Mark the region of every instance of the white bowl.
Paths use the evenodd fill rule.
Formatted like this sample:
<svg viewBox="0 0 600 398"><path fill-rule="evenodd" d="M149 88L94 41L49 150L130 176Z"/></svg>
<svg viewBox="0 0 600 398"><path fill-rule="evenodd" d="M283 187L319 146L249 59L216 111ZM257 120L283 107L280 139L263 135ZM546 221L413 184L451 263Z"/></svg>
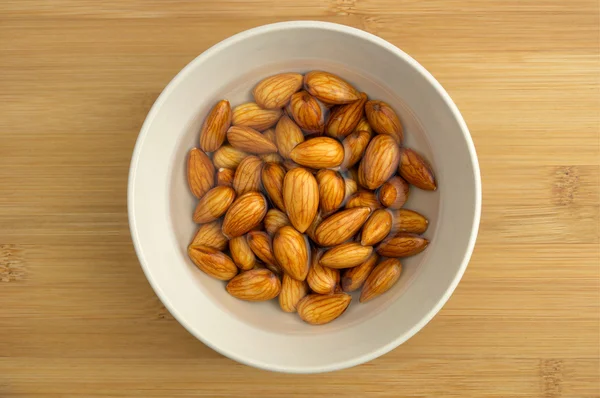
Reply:
<svg viewBox="0 0 600 398"><path fill-rule="evenodd" d="M366 362L390 351L419 331L442 307L454 290L464 272L474 247L480 218L481 196L480 177L476 153L465 122L447 93L425 69L405 53L382 39L354 28L324 22L287 22L263 26L243 32L223 41L201 54L181 71L164 90L150 111L139 135L131 163L128 192L129 221L135 249L148 280L166 307L187 330L213 349L239 362L268 370L301 373L313 373L342 369ZM212 104L225 97L234 105L250 99L251 87L262 78L283 71L307 71L312 69L326 70L344 77L372 98L387 101L400 114L405 130L405 144L424 154L432 164L437 176L438 191L426 192L413 188L406 207L429 216L430 228L425 234L432 242L422 254L403 260L403 274L393 289L371 302L359 304L356 297L343 315L328 325L314 326L303 323L297 315L281 312L276 300L264 303L243 302L227 294L222 281L215 280L199 271L187 257L186 249L196 229L191 217L196 202L187 188L185 176L186 153L197 144L200 125Z"/></svg>

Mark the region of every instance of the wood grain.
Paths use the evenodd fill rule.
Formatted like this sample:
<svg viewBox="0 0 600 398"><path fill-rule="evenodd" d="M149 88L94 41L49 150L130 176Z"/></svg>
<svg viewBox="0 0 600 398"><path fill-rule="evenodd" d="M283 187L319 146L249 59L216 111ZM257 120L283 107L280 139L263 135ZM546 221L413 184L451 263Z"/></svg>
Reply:
<svg viewBox="0 0 600 398"><path fill-rule="evenodd" d="M598 1L438 0L220 1L0 1L0 397L190 397L194 396L327 397L335 396L414 397L600 397L600 110L599 5ZM164 86L190 60L215 43L235 33L262 24L291 19L316 19L346 24L373 32L408 52L432 72L451 94L469 124L479 155L483 179L483 211L479 240L466 275L450 301L436 318L410 341L383 357L356 368L323 375L300 376L268 373L235 363L196 341L168 314L146 282L130 243L126 212L126 179L133 144L147 111Z"/></svg>

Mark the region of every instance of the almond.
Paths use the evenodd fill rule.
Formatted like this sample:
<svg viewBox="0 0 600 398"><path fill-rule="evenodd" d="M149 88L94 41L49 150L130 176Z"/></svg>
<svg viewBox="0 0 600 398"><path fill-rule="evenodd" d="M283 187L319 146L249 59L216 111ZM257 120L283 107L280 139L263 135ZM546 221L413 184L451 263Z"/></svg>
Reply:
<svg viewBox="0 0 600 398"><path fill-rule="evenodd" d="M363 117L359 122L355 128L355 132L361 131L365 131L369 133L371 135L373 134L373 130L365 117Z"/></svg>
<svg viewBox="0 0 600 398"><path fill-rule="evenodd" d="M379 258L376 253L372 253L370 257L365 261L361 264L355 267L344 270L342 278L342 287L344 292L351 292L361 288L367 278L371 272L375 267Z"/></svg>
<svg viewBox="0 0 600 398"><path fill-rule="evenodd" d="M227 250L228 242L227 238L223 235L221 230L222 224L221 220L217 220L210 223L204 224L199 227L190 245L199 245L208 247L221 251Z"/></svg>
<svg viewBox="0 0 600 398"><path fill-rule="evenodd" d="M344 178L345 187L344 202L345 204L349 200L351 196L352 196L356 193L358 188L355 180L354 180L350 178Z"/></svg>
<svg viewBox="0 0 600 398"><path fill-rule="evenodd" d="M403 130L402 125L398 117L391 107L386 103L382 101L377 101L371 100L366 103L365 108L365 112L369 123L373 130L379 134L383 134L392 136L398 144L402 144L403 140Z"/></svg>
<svg viewBox="0 0 600 398"><path fill-rule="evenodd" d="M334 293L335 287L339 284L340 278L339 270L322 266L319 262L321 254L315 250L313 250L311 265L307 277L308 284L313 292L321 294L327 294Z"/></svg>
<svg viewBox="0 0 600 398"><path fill-rule="evenodd" d="M294 121L284 114L277 124L275 134L278 150L282 157L286 158L290 158L290 153L296 146L304 141L304 136L300 128Z"/></svg>
<svg viewBox="0 0 600 398"><path fill-rule="evenodd" d="M373 211L382 207L382 206L375 194L371 191L361 190L348 199L345 206L347 209L359 207L369 207Z"/></svg>
<svg viewBox="0 0 600 398"><path fill-rule="evenodd" d="M306 281L299 281L284 273L282 281L281 291L279 295L279 304L283 311L288 312L297 312L297 305L300 300L308 294L308 287Z"/></svg>
<svg viewBox="0 0 600 398"><path fill-rule="evenodd" d="M198 268L207 274L217 279L224 280L228 280L232 278L237 274L238 270L232 260L222 252L210 247L199 245L192 245L188 247L188 254L190 258Z"/></svg>
<svg viewBox="0 0 600 398"><path fill-rule="evenodd" d="M245 237L244 235L233 238L229 241L229 247L231 256L235 264L242 270L249 270L253 268L256 264L256 258L247 241L246 235Z"/></svg>
<svg viewBox="0 0 600 398"><path fill-rule="evenodd" d="M303 168L315 175L318 171L318 170L306 167L304 167L296 163L289 159L285 159L283 163L284 168L288 171L292 170L296 168Z"/></svg>
<svg viewBox="0 0 600 398"><path fill-rule="evenodd" d="M347 136L352 133L362 118L364 110L364 106L367 100L367 95L361 92L361 99L358 100L345 105L340 105L332 108L325 127L325 132L330 136L336 138L342 138Z"/></svg>
<svg viewBox="0 0 600 398"><path fill-rule="evenodd" d="M319 202L321 209L325 214L329 214L340 208L345 196L345 183L340 174L334 171L326 169L322 169L317 173L316 177L319 187Z"/></svg>
<svg viewBox="0 0 600 398"><path fill-rule="evenodd" d="M291 151L290 158L295 162L301 165L317 169L324 168L331 168L339 166L344 159L344 148L337 140L327 137L315 137L299 144Z"/></svg>
<svg viewBox="0 0 600 398"><path fill-rule="evenodd" d="M255 103L250 102L238 106L233 109L232 116L232 124L235 126L242 126L249 127L256 130L262 131L274 126L282 115L281 109L263 109Z"/></svg>
<svg viewBox="0 0 600 398"><path fill-rule="evenodd" d="M285 213L279 210L271 208L273 209L269 209L264 219L264 224L266 232L271 235L275 234L279 228L284 227L282 226L290 225L290 221Z"/></svg>
<svg viewBox="0 0 600 398"><path fill-rule="evenodd" d="M212 222L222 216L233 202L236 196L233 188L226 186L217 186L209 191L201 198L196 207L193 217L194 222L199 223L199 224Z"/></svg>
<svg viewBox="0 0 600 398"><path fill-rule="evenodd" d="M243 159L250 155L243 151L236 149L229 145L222 145L218 150L213 153L213 162L215 167L219 168L223 168L236 169Z"/></svg>
<svg viewBox="0 0 600 398"><path fill-rule="evenodd" d="M233 181L232 186L235 191L238 195L253 191L257 192L261 190L261 176L263 163L257 156L248 156L241 162L236 170Z"/></svg>
<svg viewBox="0 0 600 398"><path fill-rule="evenodd" d="M383 206L393 209L398 209L402 207L408 199L409 191L409 185L405 180L398 176L394 176L387 181L380 187L378 195L379 199Z"/></svg>
<svg viewBox="0 0 600 398"><path fill-rule="evenodd" d="M368 217L371 211L368 207L358 207L351 209L344 210L330 216L321 222L316 229L315 234L315 241L322 246L330 246L339 245L353 236L358 232Z"/></svg>
<svg viewBox="0 0 600 398"><path fill-rule="evenodd" d="M400 161L398 169L399 174L409 183L421 189L428 190L436 190L437 186L433 172L430 166L418 153L411 149L407 148L400 148Z"/></svg>
<svg viewBox="0 0 600 398"><path fill-rule="evenodd" d="M342 165L343 168L347 169L352 167L362 158L371 138L371 134L366 131L359 131L352 133L345 138L343 142L344 154L344 159Z"/></svg>
<svg viewBox="0 0 600 398"><path fill-rule="evenodd" d="M322 266L339 269L355 267L363 263L373 253L373 246L363 246L357 242L347 242L333 247L325 252L321 257L320 262Z"/></svg>
<svg viewBox="0 0 600 398"><path fill-rule="evenodd" d="M278 153L270 153L268 154L259 155L259 156L262 161L266 163L271 163L282 164L284 160Z"/></svg>
<svg viewBox="0 0 600 398"><path fill-rule="evenodd" d="M322 133L324 128L324 113L320 105L315 98L305 91L301 91L292 95L290 102L287 109L299 127L309 133Z"/></svg>
<svg viewBox="0 0 600 398"><path fill-rule="evenodd" d="M286 274L297 280L305 280L309 269L309 245L305 236L297 231L292 226L282 226L275 234L273 240L273 249L276 260Z"/></svg>
<svg viewBox="0 0 600 398"><path fill-rule="evenodd" d="M196 148L194 148L189 152L187 166L187 179L189 188L195 197L200 198L214 186L214 178L215 171L213 165L207 155L202 151Z"/></svg>
<svg viewBox="0 0 600 398"><path fill-rule="evenodd" d="M222 145L225 139L227 130L230 126L232 116L230 104L227 100L221 100L212 108L205 120L201 128L200 135L200 148L206 152L214 152Z"/></svg>
<svg viewBox="0 0 600 398"><path fill-rule="evenodd" d="M253 253L267 265L279 269L280 267L274 255L271 237L266 232L260 231L250 231L247 235L247 241Z"/></svg>
<svg viewBox="0 0 600 398"><path fill-rule="evenodd" d="M370 189L375 189L381 186L387 180L394 175L400 160L400 150L393 138L388 135L377 135L371 140L359 165L358 174L358 183L364 187Z"/></svg>
<svg viewBox="0 0 600 398"><path fill-rule="evenodd" d="M388 291L397 281L400 277L402 269L400 261L394 258L390 258L383 261L376 266L366 280L362 289L359 301L363 303L373 299Z"/></svg>
<svg viewBox="0 0 600 398"><path fill-rule="evenodd" d="M269 128L262 133L263 137L267 139L273 144L276 146L277 146L276 139L276 133L274 128Z"/></svg>
<svg viewBox="0 0 600 398"><path fill-rule="evenodd" d="M226 237L231 238L243 235L261 223L267 211L267 202L265 198L261 193L255 192L247 192L236 199L231 205L225 215L222 228L223 233Z"/></svg>
<svg viewBox="0 0 600 398"><path fill-rule="evenodd" d="M253 269L241 273L229 281L226 287L228 293L237 298L248 301L264 301L272 299L278 296L281 290L281 284L279 279L274 273L267 269Z"/></svg>
<svg viewBox="0 0 600 398"><path fill-rule="evenodd" d="M310 238L313 242L316 242L316 234L315 236L316 229L323 219L321 212L317 212L311 224L307 230L305 232Z"/></svg>
<svg viewBox="0 0 600 398"><path fill-rule="evenodd" d="M287 172L284 179L283 188L283 194L284 204L288 218L293 226L301 233L305 232L312 222L318 210L319 200L318 184L315 178L310 172L303 168L297 168Z"/></svg>
<svg viewBox="0 0 600 398"><path fill-rule="evenodd" d="M359 100L361 99L359 92L350 84L340 77L330 73L322 71L311 71L304 76L304 87L310 94L322 101L332 104L344 104Z"/></svg>
<svg viewBox="0 0 600 398"><path fill-rule="evenodd" d="M231 126L227 132L227 138L229 143L235 148L248 153L259 154L277 153L277 147L269 139L259 132L250 127L242 126Z"/></svg>
<svg viewBox="0 0 600 398"><path fill-rule="evenodd" d="M404 232L400 232L385 239L377 248L377 253L382 256L389 257L406 257L418 254L424 250L430 242L428 240L418 235Z"/></svg>
<svg viewBox="0 0 600 398"><path fill-rule="evenodd" d="M302 87L303 79L303 75L296 73L283 73L268 77L260 81L253 89L253 95L256 102L259 106L265 109L275 109L284 107L289 101L292 95Z"/></svg>
<svg viewBox="0 0 600 398"><path fill-rule="evenodd" d="M417 234L422 234L427 230L428 226L428 220L424 216L417 212L411 210L405 209L399 209L398 211L392 212L392 231L397 232L405 232Z"/></svg>
<svg viewBox="0 0 600 398"><path fill-rule="evenodd" d="M392 215L388 210L380 209L373 212L369 219L364 224L361 235L361 244L365 246L372 246L378 243L388 236L388 235L392 229Z"/></svg>
<svg viewBox="0 0 600 398"><path fill-rule="evenodd" d="M285 211L285 206L283 200L283 183L286 172L284 168L278 164L274 163L266 163L262 170L262 184L273 204L283 211Z"/></svg>
<svg viewBox="0 0 600 398"><path fill-rule="evenodd" d="M325 295L315 294L310 294L301 299L297 306L298 313L302 320L310 324L319 325L328 323L339 317L348 307L352 299L350 295L343 293L336 294Z"/></svg>
<svg viewBox="0 0 600 398"><path fill-rule="evenodd" d="M224 168L220 168L217 172L216 177L216 183L217 185L228 186L232 186L232 184L235 172L233 169Z"/></svg>

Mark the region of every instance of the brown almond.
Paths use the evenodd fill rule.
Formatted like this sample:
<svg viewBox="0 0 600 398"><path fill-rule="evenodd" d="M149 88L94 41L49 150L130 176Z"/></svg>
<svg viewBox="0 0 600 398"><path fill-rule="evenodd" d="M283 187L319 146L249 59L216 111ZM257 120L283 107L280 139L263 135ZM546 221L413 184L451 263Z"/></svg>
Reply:
<svg viewBox="0 0 600 398"><path fill-rule="evenodd" d="M373 212L362 228L361 237L361 244L365 246L372 246L378 243L388 236L388 235L392 229L392 215L388 210L380 209Z"/></svg>
<svg viewBox="0 0 600 398"><path fill-rule="evenodd" d="M285 159L283 163L284 168L288 171L292 170L296 168L303 168L307 170L313 174L315 176L318 171L319 170L306 167L304 167L296 163L289 159Z"/></svg>
<svg viewBox="0 0 600 398"><path fill-rule="evenodd" d="M355 267L363 263L373 253L373 246L363 246L357 242L347 242L333 247L328 250L321 256L320 263L322 266L339 269Z"/></svg>
<svg viewBox="0 0 600 398"><path fill-rule="evenodd" d="M264 219L264 224L266 232L271 235L275 234L279 228L284 227L282 226L290 225L290 221L285 213L279 210L273 208L269 209Z"/></svg>
<svg viewBox="0 0 600 398"><path fill-rule="evenodd" d="M369 123L373 130L379 134L383 134L392 136L398 144L402 144L403 140L403 130L402 125L398 117L392 108L386 103L382 101L377 101L371 100L366 103L365 108L365 112Z"/></svg>
<svg viewBox="0 0 600 398"><path fill-rule="evenodd" d="M273 144L276 146L277 146L276 139L276 135L275 128L269 128L262 133L263 137L267 139Z"/></svg>
<svg viewBox="0 0 600 398"><path fill-rule="evenodd" d="M408 199L409 193L409 185L405 180L398 176L394 176L384 183L379 189L378 196L380 201L383 206L393 209L398 209L402 207Z"/></svg>
<svg viewBox="0 0 600 398"><path fill-rule="evenodd" d="M370 189L375 189L381 186L387 180L394 175L400 160L400 150L395 140L388 135L380 135L376 136L371 140L359 165L358 174L358 183L364 187Z"/></svg>
<svg viewBox="0 0 600 398"><path fill-rule="evenodd" d="M406 257L418 254L424 250L428 246L429 242L427 239L415 234L401 232L387 238L382 242L381 242L377 248L377 253L382 256L389 257Z"/></svg>
<svg viewBox="0 0 600 398"><path fill-rule="evenodd" d="M322 169L315 175L319 186L319 202L322 212L327 215L338 209L341 206L345 196L345 184L344 180L340 174L332 170Z"/></svg>
<svg viewBox="0 0 600 398"><path fill-rule="evenodd" d="M265 197L259 192L248 192L238 196L236 200L232 203L225 215L222 228L224 236L230 238L241 236L260 224L267 211L267 202Z"/></svg>
<svg viewBox="0 0 600 398"><path fill-rule="evenodd" d="M326 135L336 138L343 138L352 133L362 118L364 110L364 106L367 100L367 96L363 93L361 95L361 99L344 105L339 105L333 108L332 109L327 121L325 128Z"/></svg>
<svg viewBox="0 0 600 398"><path fill-rule="evenodd" d="M218 150L213 153L213 157L212 159L215 167L220 168L226 168L235 170L241 162L245 158L250 155L243 151L236 149L229 145L222 145Z"/></svg>
<svg viewBox="0 0 600 398"><path fill-rule="evenodd" d="M283 211L285 211L285 206L283 200L283 183L286 172L284 168L280 165L275 163L266 163L262 170L262 184L273 204Z"/></svg>
<svg viewBox="0 0 600 398"><path fill-rule="evenodd" d="M408 148L400 148L400 161L398 169L399 174L409 183L423 190L436 190L437 187L434 174L429 164L423 157L413 150Z"/></svg>
<svg viewBox="0 0 600 398"><path fill-rule="evenodd" d="M202 151L196 148L194 148L189 152L187 164L187 179L190 190L196 198L200 198L214 186L214 178L215 171L213 165L207 155Z"/></svg>
<svg viewBox="0 0 600 398"><path fill-rule="evenodd" d="M405 232L417 234L422 234L428 229L428 219L416 211L405 209L400 209L391 213L392 217L392 231L397 232Z"/></svg>
<svg viewBox="0 0 600 398"><path fill-rule="evenodd" d="M322 246L332 246L339 245L353 236L358 232L368 217L371 211L368 207L358 207L351 209L344 210L336 213L323 220L316 229L315 234L315 241Z"/></svg>
<svg viewBox="0 0 600 398"><path fill-rule="evenodd" d="M292 95L290 102L287 108L289 112L298 126L309 133L322 133L324 129L324 113L318 101L306 91L301 91Z"/></svg>
<svg viewBox="0 0 600 398"><path fill-rule="evenodd" d="M280 268L274 255L272 241L270 236L266 232L260 231L250 231L247 235L247 241L253 253L261 260L266 264L270 266Z"/></svg>
<svg viewBox="0 0 600 398"><path fill-rule="evenodd" d="M305 232L310 238L313 242L316 242L316 234L315 236L316 229L323 219L322 213L319 210L315 216L311 224L307 230Z"/></svg>
<svg viewBox="0 0 600 398"><path fill-rule="evenodd" d="M226 186L232 186L232 184L235 172L233 169L221 168L217 171L216 178L216 183L217 185Z"/></svg>
<svg viewBox="0 0 600 398"><path fill-rule="evenodd" d="M371 135L373 134L373 130L365 117L363 117L359 122L355 128L355 132L361 131L365 131L369 133Z"/></svg>
<svg viewBox="0 0 600 398"><path fill-rule="evenodd" d="M250 127L242 126L231 126L227 132L227 137L228 141L233 147L245 152L255 154L265 154L277 152L277 147L266 137L258 131Z"/></svg>
<svg viewBox="0 0 600 398"><path fill-rule="evenodd" d="M332 104L346 104L361 99L360 94L355 88L346 81L338 76L324 71L311 71L304 76L304 87L310 94L322 101Z"/></svg>
<svg viewBox="0 0 600 398"><path fill-rule="evenodd" d="M394 258L390 258L383 261L375 267L366 280L362 289L359 301L363 303L373 299L388 291L398 280L401 274L402 268L400 261Z"/></svg>
<svg viewBox="0 0 600 398"><path fill-rule="evenodd" d="M301 233L305 232L311 224L318 210L319 202L319 190L317 182L315 178L310 172L303 168L297 168L287 172L284 179L283 188L283 194L284 206L288 217L292 225Z"/></svg>
<svg viewBox="0 0 600 398"><path fill-rule="evenodd" d="M226 287L227 291L233 296L239 299L249 301L266 301L274 298L278 296L281 290L281 283L279 279L274 273L267 269L253 269L241 273L229 281Z"/></svg>
<svg viewBox="0 0 600 398"><path fill-rule="evenodd" d="M298 313L302 320L310 324L316 325L320 325L328 323L339 317L348 307L352 299L350 295L343 293L339 293L337 294L324 295L316 294L310 294L301 299L297 306Z"/></svg>
<svg viewBox="0 0 600 398"><path fill-rule="evenodd" d="M371 138L371 134L366 131L359 131L352 133L345 138L343 142L344 154L344 159L342 165L343 168L346 169L353 167L362 158Z"/></svg>
<svg viewBox="0 0 600 398"><path fill-rule="evenodd" d="M222 224L221 220L217 220L210 223L204 224L199 227L190 245L198 245L205 246L221 251L226 251L228 244L228 239L223 235L221 230Z"/></svg>
<svg viewBox="0 0 600 398"><path fill-rule="evenodd" d="M356 193L358 188L355 180L354 180L350 178L344 178L345 187L344 202L345 203Z"/></svg>
<svg viewBox="0 0 600 398"><path fill-rule="evenodd" d="M321 294L327 294L334 293L335 287L339 284L340 278L339 270L322 266L319 262L321 255L317 250L313 250L311 261L311 265L307 277L308 284L313 292Z"/></svg>
<svg viewBox="0 0 600 398"><path fill-rule="evenodd" d="M299 281L284 273L282 280L282 284L281 291L279 295L279 304L283 311L288 312L297 312L297 305L300 300L308 294L308 287L306 281Z"/></svg>
<svg viewBox="0 0 600 398"><path fill-rule="evenodd" d="M299 144L292 150L290 156L292 160L298 164L308 167L317 169L326 168L331 168L339 166L344 159L344 147L336 140L329 137L315 137Z"/></svg>
<svg viewBox="0 0 600 398"><path fill-rule="evenodd" d="M257 192L261 190L261 177L263 162L257 156L248 156L241 162L236 170L233 181L232 186L236 193L239 195L249 192L255 191Z"/></svg>
<svg viewBox="0 0 600 398"><path fill-rule="evenodd" d="M275 125L281 116L282 114L281 109L262 109L258 104L251 102L237 106L233 110L231 123L235 126L242 126L249 127L256 130L261 131L265 130Z"/></svg>
<svg viewBox="0 0 600 398"><path fill-rule="evenodd" d="M222 216L233 202L236 195L232 187L225 186L217 186L209 191L201 198L196 207L193 217L194 222L200 224L212 222Z"/></svg>
<svg viewBox="0 0 600 398"><path fill-rule="evenodd" d="M273 240L273 252L278 263L286 274L297 280L305 280L309 269L309 247L308 242L305 236L297 231L291 226L282 226L275 234Z"/></svg>
<svg viewBox="0 0 600 398"><path fill-rule="evenodd" d="M268 77L260 81L253 89L253 95L256 102L259 106L265 109L275 109L284 107L289 101L292 95L302 87L303 79L303 75L296 73L282 73Z"/></svg>
<svg viewBox="0 0 600 398"><path fill-rule="evenodd" d="M278 122L275 130L275 134L278 150L282 157L286 158L290 158L290 153L296 146L304 141L304 136L300 128L295 122L286 115L284 114Z"/></svg>
<svg viewBox="0 0 600 398"><path fill-rule="evenodd" d="M359 207L369 207L373 211L381 208L382 206L377 197L372 191L361 190L348 199L345 206L348 209Z"/></svg>
<svg viewBox="0 0 600 398"><path fill-rule="evenodd" d="M200 245L192 245L188 247L188 254L190 258L198 268L207 274L217 279L224 280L228 280L232 278L237 274L238 270L232 260L225 254L213 248Z"/></svg>
<svg viewBox="0 0 600 398"><path fill-rule="evenodd" d="M259 155L260 159L265 163L270 163L283 164L284 159L277 153L268 153L270 154L265 154Z"/></svg>
<svg viewBox="0 0 600 398"><path fill-rule="evenodd" d="M371 272L375 267L379 258L376 253L372 253L370 257L365 261L361 264L353 268L345 269L343 275L341 279L342 288L344 292L351 292L361 288L367 278Z"/></svg>
<svg viewBox="0 0 600 398"><path fill-rule="evenodd" d="M249 270L253 268L256 264L256 258L248 243L245 234L231 239L229 242L229 246L231 257L236 265L242 270Z"/></svg>
<svg viewBox="0 0 600 398"><path fill-rule="evenodd" d="M201 128L199 144L201 149L206 152L214 152L222 145L225 139L228 128L230 127L232 115L230 104L227 100L221 100L212 108L205 120Z"/></svg>

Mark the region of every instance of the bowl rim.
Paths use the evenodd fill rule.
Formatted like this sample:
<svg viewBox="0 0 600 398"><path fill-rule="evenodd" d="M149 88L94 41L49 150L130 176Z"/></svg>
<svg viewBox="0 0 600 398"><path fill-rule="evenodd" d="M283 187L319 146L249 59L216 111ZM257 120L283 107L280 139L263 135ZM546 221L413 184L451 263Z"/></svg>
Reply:
<svg viewBox="0 0 600 398"><path fill-rule="evenodd" d="M425 68L409 55L384 39L359 29L340 24L318 21L289 21L263 25L243 31L223 40L206 50L191 61L168 83L154 103L144 121L134 147L128 178L127 202L129 227L135 251L146 278L161 301L177 321L190 333L210 348L223 355L240 363L264 370L289 373L318 373L344 369L368 362L391 351L409 339L430 322L446 303L459 283L467 267L474 249L480 222L482 197L481 188L481 177L478 160L474 144L466 123L457 107L443 87ZM355 357L349 360L311 367L284 367L261 362L248 357L241 356L236 353L215 345L192 327L184 319L172 305L152 276L142 250L142 246L137 231L134 210L134 189L137 167L142 147L153 120L175 87L196 65L219 51L236 42L261 34L289 29L290 28L309 28L332 31L358 37L368 41L374 45L382 47L408 63L430 83L446 104L458 123L468 149L474 173L475 196L474 215L469 241L459 268L443 296L427 314L407 332L375 350Z"/></svg>

